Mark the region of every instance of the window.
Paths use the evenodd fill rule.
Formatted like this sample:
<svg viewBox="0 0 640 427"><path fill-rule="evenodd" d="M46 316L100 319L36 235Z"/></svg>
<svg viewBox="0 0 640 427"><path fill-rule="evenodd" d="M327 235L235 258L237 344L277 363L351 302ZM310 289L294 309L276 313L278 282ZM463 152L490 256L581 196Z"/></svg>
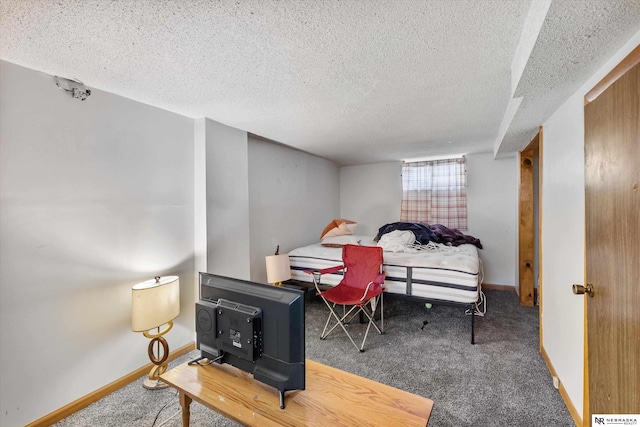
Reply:
<svg viewBox="0 0 640 427"><path fill-rule="evenodd" d="M431 224L441 224L451 228L467 230L466 172L465 163L465 157L460 158L415 162L404 162L402 169L403 194L401 208L401 221L420 222Z"/></svg>

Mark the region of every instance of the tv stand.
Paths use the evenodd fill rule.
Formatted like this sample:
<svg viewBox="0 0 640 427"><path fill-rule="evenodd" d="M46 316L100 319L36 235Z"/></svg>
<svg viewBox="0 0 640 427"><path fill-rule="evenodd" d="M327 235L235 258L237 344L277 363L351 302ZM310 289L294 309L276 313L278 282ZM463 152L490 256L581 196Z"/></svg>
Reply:
<svg viewBox="0 0 640 427"><path fill-rule="evenodd" d="M307 359L305 363L306 371L306 390L290 390L287 395L287 408L283 411L285 392L279 390L280 410L278 407L272 387L254 379L252 375L228 364L192 365L185 363L162 374L160 379L178 390L182 413L182 426L190 426L190 403L194 400L226 417L248 426L291 426L322 427L333 424L337 416L345 425L382 427L401 424L408 427L426 426L434 403L429 399L333 368Z"/></svg>
<svg viewBox="0 0 640 427"><path fill-rule="evenodd" d="M207 359L207 357L203 356L201 356L188 362L188 365L200 365L200 363L198 363L202 360Z"/></svg>
<svg viewBox="0 0 640 427"><path fill-rule="evenodd" d="M189 365L198 365L200 366L209 365L220 360L224 356L220 356L214 359L212 359L206 356L201 356L197 358L192 360L187 363ZM208 362L203 365L199 362L202 360L208 360Z"/></svg>
<svg viewBox="0 0 640 427"><path fill-rule="evenodd" d="M192 366L192 365L205 366L210 365L214 362L223 357L221 356L212 360L206 356L201 356L187 362L187 365ZM285 409L285 390L278 390L279 395L280 409ZM199 363L203 360L207 360L209 362L202 364Z"/></svg>

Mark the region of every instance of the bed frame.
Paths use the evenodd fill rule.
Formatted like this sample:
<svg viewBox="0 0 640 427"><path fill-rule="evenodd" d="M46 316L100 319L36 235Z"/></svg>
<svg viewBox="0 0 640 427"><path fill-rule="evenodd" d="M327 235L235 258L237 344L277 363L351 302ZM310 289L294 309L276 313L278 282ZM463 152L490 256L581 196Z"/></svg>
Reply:
<svg viewBox="0 0 640 427"><path fill-rule="evenodd" d="M426 297L418 295L413 295L413 267L405 267L407 272L406 279L402 277L387 276L385 282L403 283L405 287L404 293L396 292L389 292L387 293L413 299L418 299L427 303L431 303L435 305L443 305L463 308L471 312L470 327L470 340L471 344L475 344L475 319L476 305L480 300L480 298L473 302L459 302L442 299ZM309 268L291 266L293 276L297 278L286 283L308 289L315 289L312 281L298 280L306 276L310 278L311 276L306 274L302 276L296 273ZM438 286L443 284L435 282L420 280L419 284ZM329 287L334 286L334 284L320 284L324 287ZM341 275L341 272L336 272L331 275ZM481 292L480 284L478 284L478 293Z"/></svg>
<svg viewBox="0 0 640 427"><path fill-rule="evenodd" d="M442 305L465 308L465 314L468 309L472 314L470 315L471 319L470 325L471 331L471 344L475 344L475 317L476 305L479 299L475 302L471 303L449 301L440 299L428 298L420 296L414 296L412 293L412 275L413 267L407 267L406 291L405 296L412 298L417 298L425 302L431 303L435 305ZM437 284L428 282L425 284ZM478 284L480 289L481 284Z"/></svg>

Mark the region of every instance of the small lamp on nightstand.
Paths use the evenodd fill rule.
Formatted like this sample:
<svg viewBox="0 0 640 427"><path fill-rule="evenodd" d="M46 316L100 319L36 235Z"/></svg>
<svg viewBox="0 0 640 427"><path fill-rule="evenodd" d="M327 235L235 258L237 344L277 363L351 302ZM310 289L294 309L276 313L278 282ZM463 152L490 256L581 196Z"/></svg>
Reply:
<svg viewBox="0 0 640 427"><path fill-rule="evenodd" d="M167 341L163 336L172 328L174 319L180 314L179 280L177 276L154 277L154 279L139 283L132 287L132 331L137 332L143 332L144 336L151 339L148 348L148 354L151 361L154 365L144 383L144 387L150 389L164 388L168 385L159 381L159 376L166 371L168 364L169 349ZM158 328L156 333L151 333L150 330ZM160 332L160 327L166 325L164 330Z"/></svg>
<svg viewBox="0 0 640 427"><path fill-rule="evenodd" d="M277 254L270 256L266 256L266 261L267 281L275 286L282 286L282 282L291 279L291 272L288 254L279 255Z"/></svg>

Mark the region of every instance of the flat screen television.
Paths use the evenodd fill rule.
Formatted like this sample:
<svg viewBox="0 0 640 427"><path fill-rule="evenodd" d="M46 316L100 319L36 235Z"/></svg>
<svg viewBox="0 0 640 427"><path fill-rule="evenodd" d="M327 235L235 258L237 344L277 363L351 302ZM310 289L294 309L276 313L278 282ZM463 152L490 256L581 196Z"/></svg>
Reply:
<svg viewBox="0 0 640 427"><path fill-rule="evenodd" d="M286 390L305 390L305 319L304 292L293 289L263 284L201 272L199 277L200 297L196 305L196 325L197 347L201 353L201 357L190 364L205 358L214 363L227 363L253 375L254 379L272 386L278 390L280 399L280 408L285 409L284 396Z"/></svg>

